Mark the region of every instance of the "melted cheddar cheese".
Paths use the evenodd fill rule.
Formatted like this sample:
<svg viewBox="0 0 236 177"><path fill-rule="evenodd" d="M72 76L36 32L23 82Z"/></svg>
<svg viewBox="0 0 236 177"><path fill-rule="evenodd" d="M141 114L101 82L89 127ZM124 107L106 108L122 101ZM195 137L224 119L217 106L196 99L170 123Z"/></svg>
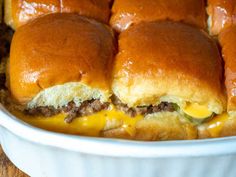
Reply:
<svg viewBox="0 0 236 177"><path fill-rule="evenodd" d="M213 119L207 123L207 129L211 136L212 137L219 137L219 135L223 127L225 122L230 119L229 118L229 117L227 113L223 113L225 114L218 115Z"/></svg>
<svg viewBox="0 0 236 177"><path fill-rule="evenodd" d="M137 122L143 119L143 116L140 115L132 118L128 116L124 113L116 110L113 107L112 110L104 110L95 114L88 116L78 118L73 120L73 122L68 124L64 120L67 115L62 113L48 118L41 116L33 116L27 115L22 112L18 111L11 111L14 115L18 117L24 121L34 126L51 131L63 133L80 135L91 136L99 136L101 132L105 130L109 130L109 122L112 124L116 124L110 129L117 128L123 128L131 136L135 135ZM210 133L211 137L218 137L226 121L230 119L227 113L223 113L225 114L215 116L211 121L210 121L205 124L207 131ZM204 116L208 116L205 113ZM203 113L198 113L201 114Z"/></svg>
<svg viewBox="0 0 236 177"><path fill-rule="evenodd" d="M88 136L99 136L101 131L103 131L106 126L107 126L107 122L115 122L116 126L123 127L131 136L135 134L136 127L135 129L135 127L137 122L143 118L143 116L137 116L132 118L128 116L124 113L113 109L114 110L105 110L92 115L78 118L73 120L73 122L68 124L69 123L64 122L65 116L67 115L62 113L48 118L46 118L42 116L34 116L26 115L21 112L17 111L14 111L13 114L21 119L26 122L37 127L51 131L59 132L63 133L76 134Z"/></svg>

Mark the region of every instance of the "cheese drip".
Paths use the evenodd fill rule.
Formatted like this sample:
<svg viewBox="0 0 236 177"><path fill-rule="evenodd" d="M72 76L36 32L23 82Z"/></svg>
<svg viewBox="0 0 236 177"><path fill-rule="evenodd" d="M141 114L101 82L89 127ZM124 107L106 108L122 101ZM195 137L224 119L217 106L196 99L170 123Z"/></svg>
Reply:
<svg viewBox="0 0 236 177"><path fill-rule="evenodd" d="M223 113L225 114L218 115L213 119L207 123L207 129L211 136L212 137L219 137L221 131L226 121L229 120L230 117L229 117L227 113Z"/></svg>
<svg viewBox="0 0 236 177"><path fill-rule="evenodd" d="M63 133L82 135L89 136L99 136L101 132L106 127L108 122L115 122L115 126L124 128L128 134L132 136L135 134L136 128L136 123L144 117L140 115L132 118L128 116L124 113L114 109L112 110L104 110L89 116L79 117L81 118L74 119L72 123L69 124L64 122L65 116L67 115L62 113L48 118L46 118L42 116L34 116L26 115L21 112L17 111L14 111L13 114L21 119L26 122L34 126L51 131Z"/></svg>

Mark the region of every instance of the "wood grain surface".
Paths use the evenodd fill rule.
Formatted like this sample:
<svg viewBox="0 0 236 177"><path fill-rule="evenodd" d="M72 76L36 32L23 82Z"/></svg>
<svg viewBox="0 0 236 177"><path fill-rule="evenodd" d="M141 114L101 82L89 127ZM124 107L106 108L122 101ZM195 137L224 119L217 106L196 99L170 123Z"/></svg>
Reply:
<svg viewBox="0 0 236 177"><path fill-rule="evenodd" d="M28 176L15 167L6 156L3 151L1 147L0 148L0 177L28 177Z"/></svg>

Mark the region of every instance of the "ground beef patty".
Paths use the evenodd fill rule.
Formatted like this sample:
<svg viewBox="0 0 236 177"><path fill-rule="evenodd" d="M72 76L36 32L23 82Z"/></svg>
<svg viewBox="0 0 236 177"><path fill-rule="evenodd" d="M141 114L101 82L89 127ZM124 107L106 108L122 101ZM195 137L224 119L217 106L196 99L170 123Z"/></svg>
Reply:
<svg viewBox="0 0 236 177"><path fill-rule="evenodd" d="M35 116L40 115L47 117L51 117L52 116L60 113L63 112L68 114L66 118L65 117L65 122L70 123L76 118L85 116L90 115L99 111L108 109L109 105L109 103L102 103L100 100L94 99L93 100L85 101L78 107L73 101L69 102L67 105L60 108L55 108L52 106L37 107L35 108L25 110L25 113L31 115ZM171 103L163 102L156 106L151 105L149 106L144 106L140 107L130 108L125 104L120 101L114 94L111 98L112 103L116 106L117 109L122 111L129 115L129 116L134 117L137 115L145 115L163 111L167 111L172 112L176 110L176 109L173 103Z"/></svg>
<svg viewBox="0 0 236 177"><path fill-rule="evenodd" d="M108 109L109 105L109 103L103 103L99 100L95 99L91 100L85 101L79 106L75 106L77 105L72 101L67 104L67 105L60 108L55 108L52 106L37 107L35 108L25 110L26 115L27 114L36 116L37 115L41 115L46 117L50 117L52 116L60 113L63 112L68 114L64 121L67 123L71 123L75 118L85 116L90 115L99 111Z"/></svg>
<svg viewBox="0 0 236 177"><path fill-rule="evenodd" d="M166 102L161 102L159 105L155 106L152 105L148 106L140 106L132 108L128 107L128 105L121 102L117 96L113 95L111 98L112 102L116 107L117 109L122 111L129 115L129 116L134 117L137 115L145 115L154 113L164 111L172 112L177 110L176 109L175 104Z"/></svg>

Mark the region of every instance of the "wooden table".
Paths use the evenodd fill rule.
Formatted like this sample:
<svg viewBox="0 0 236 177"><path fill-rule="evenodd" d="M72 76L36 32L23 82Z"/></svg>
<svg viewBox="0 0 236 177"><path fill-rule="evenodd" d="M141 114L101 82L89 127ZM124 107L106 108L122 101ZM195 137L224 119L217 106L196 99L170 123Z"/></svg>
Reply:
<svg viewBox="0 0 236 177"><path fill-rule="evenodd" d="M11 163L2 150L1 146L0 149L0 177L29 177L26 175L18 169Z"/></svg>

